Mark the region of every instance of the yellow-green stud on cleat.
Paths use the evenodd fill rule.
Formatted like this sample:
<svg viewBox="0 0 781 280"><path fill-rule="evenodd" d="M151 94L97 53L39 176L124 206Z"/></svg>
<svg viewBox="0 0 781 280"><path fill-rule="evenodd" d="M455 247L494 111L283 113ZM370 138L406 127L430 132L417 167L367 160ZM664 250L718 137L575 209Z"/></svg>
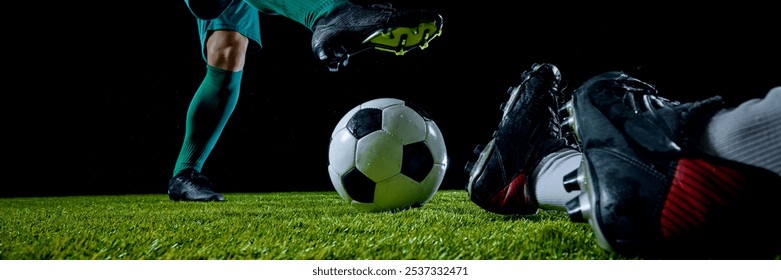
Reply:
<svg viewBox="0 0 781 280"><path fill-rule="evenodd" d="M367 44L378 50L392 52L398 55L404 55L409 51L416 48L424 49L428 47L431 40L441 35L442 31L440 22L433 21L421 23L414 27L398 27L383 31L376 32L363 41Z"/></svg>

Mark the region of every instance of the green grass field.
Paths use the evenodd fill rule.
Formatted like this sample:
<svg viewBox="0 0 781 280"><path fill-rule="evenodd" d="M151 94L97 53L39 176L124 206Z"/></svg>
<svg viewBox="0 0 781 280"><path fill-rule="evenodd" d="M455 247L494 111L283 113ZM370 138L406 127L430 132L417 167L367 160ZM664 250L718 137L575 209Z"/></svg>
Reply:
<svg viewBox="0 0 781 280"><path fill-rule="evenodd" d="M503 216L486 212L470 202L464 191L442 190L424 207L391 213L364 213L354 209L342 200L336 192L228 193L226 203L172 202L163 194L142 195L15 198L0 198L0 259L31 260L181 260L200 259L223 260L543 260L622 259L622 257L598 248L588 224L571 223L563 211L545 211L533 216Z"/></svg>

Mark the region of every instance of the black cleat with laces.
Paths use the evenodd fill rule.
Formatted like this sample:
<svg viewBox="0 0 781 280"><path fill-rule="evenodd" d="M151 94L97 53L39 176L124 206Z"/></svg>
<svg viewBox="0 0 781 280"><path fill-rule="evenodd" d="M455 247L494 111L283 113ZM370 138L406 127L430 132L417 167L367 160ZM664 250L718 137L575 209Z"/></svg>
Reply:
<svg viewBox="0 0 781 280"><path fill-rule="evenodd" d="M536 64L530 69L523 73L520 85L511 87L509 101L502 105L503 116L493 137L486 146L478 146L475 152L478 156L477 161L467 163L465 170L469 177L466 188L471 200L486 210L501 214L535 214L538 209L538 204L531 190L526 184L534 169L547 154L569 147L560 133L560 124L558 115L561 77L558 68L550 64Z"/></svg>
<svg viewBox="0 0 781 280"><path fill-rule="evenodd" d="M326 63L331 72L337 72L341 66L346 66L351 56L365 50L372 49L391 52L397 55L403 55L409 51L418 48L423 49L427 48L430 41L441 34L443 23L442 17L437 12L426 10L396 10L389 4L376 4L367 6L361 5L345 5L322 18L313 26L313 35L311 43L313 51L317 58Z"/></svg>
<svg viewBox="0 0 781 280"><path fill-rule="evenodd" d="M565 176L564 183L566 190L581 190L581 194L566 204L567 211L572 221L589 223L600 247L617 253L655 258L756 258L763 250L770 249L769 254L778 254L779 240L767 224L776 219L774 207L781 185L778 175L767 170L711 156L698 150L698 136L702 134L708 120L724 106L719 96L697 102L681 103L658 96L655 87L620 72L610 72L592 78L577 90L563 108L568 115L563 128L574 132L583 153L581 168Z"/></svg>
<svg viewBox="0 0 781 280"><path fill-rule="evenodd" d="M215 201L226 201L223 195L212 190L212 185L207 177L191 168L189 168L179 172L179 173L169 180L168 191L169 198L174 201L198 201L202 202Z"/></svg>

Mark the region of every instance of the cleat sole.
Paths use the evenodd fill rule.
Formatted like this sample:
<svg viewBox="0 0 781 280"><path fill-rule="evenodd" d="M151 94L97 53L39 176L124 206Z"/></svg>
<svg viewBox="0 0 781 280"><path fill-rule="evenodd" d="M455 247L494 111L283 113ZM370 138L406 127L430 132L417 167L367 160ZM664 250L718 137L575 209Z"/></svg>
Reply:
<svg viewBox="0 0 781 280"><path fill-rule="evenodd" d="M575 189L573 181L577 182L581 193L567 204L567 212L573 222L587 222L590 226L596 239L598 245L602 248L609 251L614 251L602 231L599 222L596 218L597 214L594 212L599 210L599 200L597 186L593 180L593 172L585 154L581 159L581 163L577 171L577 175L572 178L574 176L567 176L564 183L567 191L571 191ZM574 98L564 104L566 111L569 115L567 124L572 130L579 143L581 139L578 129L578 120L573 103Z"/></svg>
<svg viewBox="0 0 781 280"><path fill-rule="evenodd" d="M394 53L397 55L403 55L415 48L426 49L430 41L442 34L441 22L433 21L430 22L425 22L413 27L396 27L385 30L380 30L373 33L364 40L363 43L375 49Z"/></svg>

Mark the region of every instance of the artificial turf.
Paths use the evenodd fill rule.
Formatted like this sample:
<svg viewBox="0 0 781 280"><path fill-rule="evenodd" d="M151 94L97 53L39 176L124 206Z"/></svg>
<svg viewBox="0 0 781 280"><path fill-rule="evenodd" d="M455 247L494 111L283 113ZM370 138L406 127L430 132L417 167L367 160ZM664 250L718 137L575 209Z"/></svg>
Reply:
<svg viewBox="0 0 781 280"><path fill-rule="evenodd" d="M486 212L471 202L464 191L440 190L424 207L394 212L368 213L360 212L342 200L336 192L226 193L227 202L172 202L163 194L96 196L30 197L0 198L0 259L35 260L186 260L198 259L221 260L544 260L623 259L623 257L601 249L597 244L588 225L571 222L563 211L544 211L532 216L505 216Z"/></svg>

